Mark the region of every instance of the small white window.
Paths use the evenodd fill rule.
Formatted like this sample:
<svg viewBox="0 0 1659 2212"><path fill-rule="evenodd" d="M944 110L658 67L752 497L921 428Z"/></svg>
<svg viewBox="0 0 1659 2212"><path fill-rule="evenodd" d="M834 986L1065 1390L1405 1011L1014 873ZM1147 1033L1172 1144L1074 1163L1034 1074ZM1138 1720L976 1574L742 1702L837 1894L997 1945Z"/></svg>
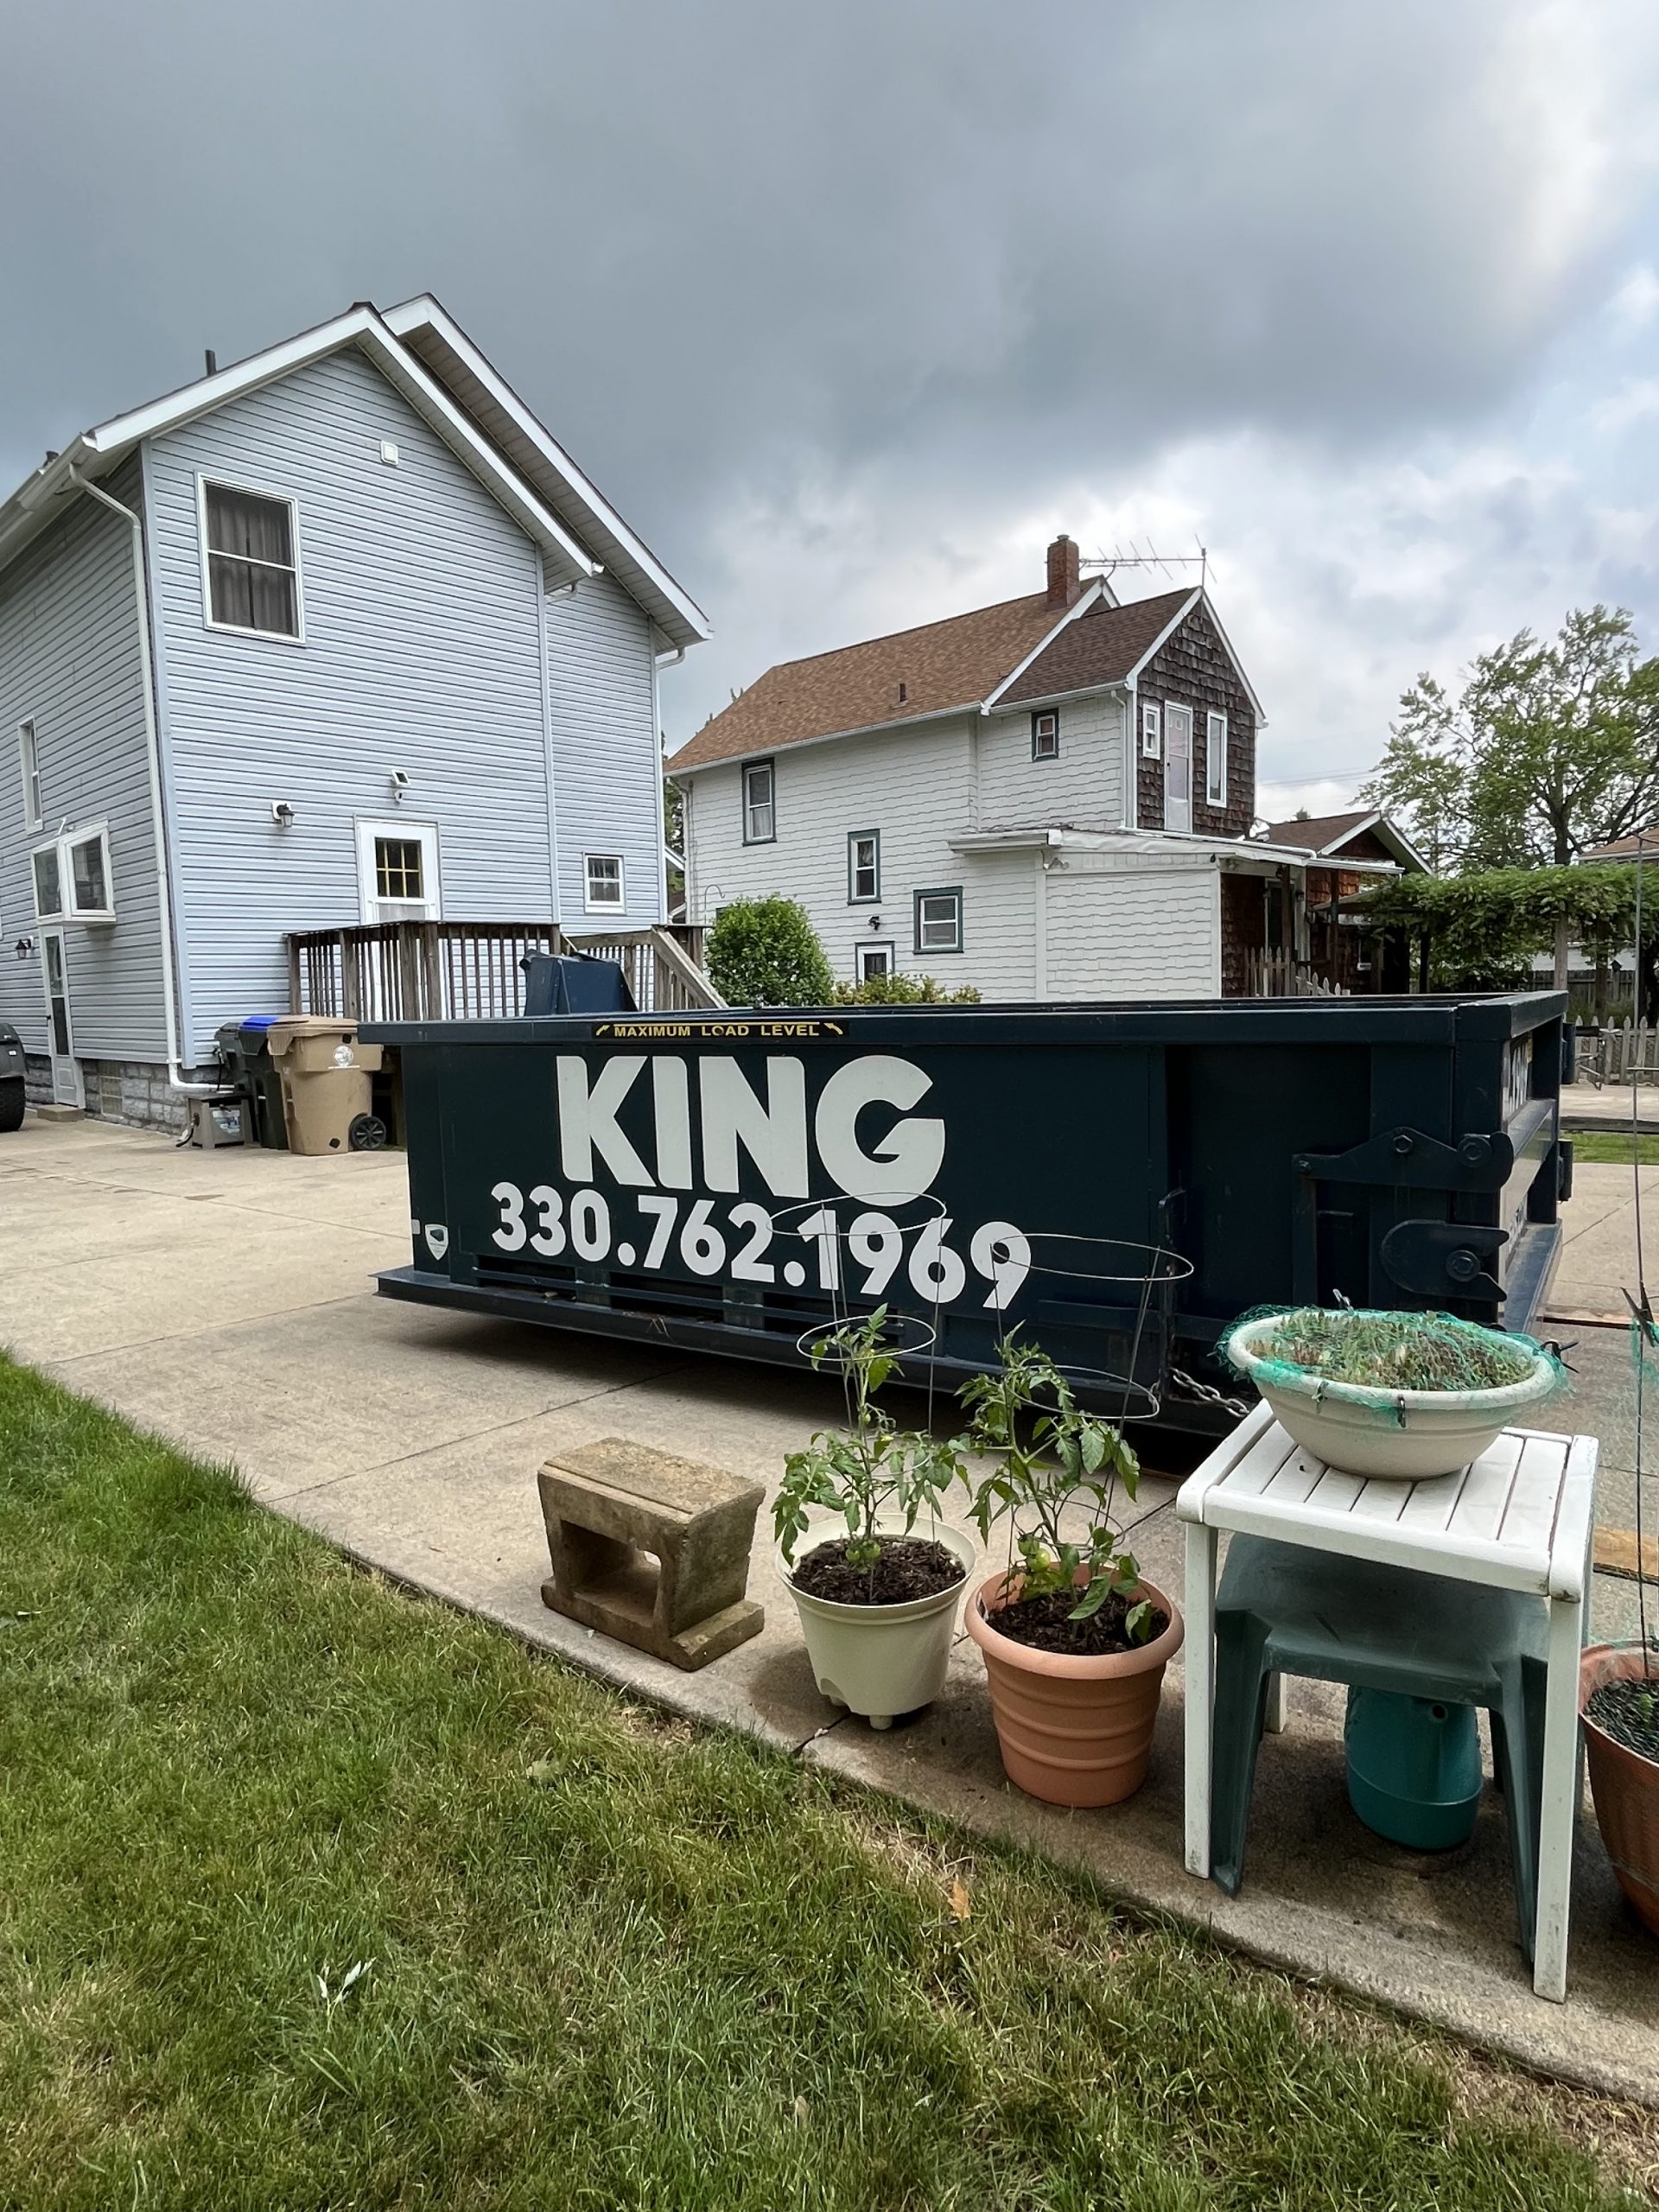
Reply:
<svg viewBox="0 0 1659 2212"><path fill-rule="evenodd" d="M36 916L41 920L67 919L108 923L115 918L110 849L106 826L68 831L52 842L37 848L31 856Z"/></svg>
<svg viewBox="0 0 1659 2212"><path fill-rule="evenodd" d="M35 721L29 720L22 722L20 728L21 771L26 826L30 831L41 829L44 818L40 772L37 735Z"/></svg>
<svg viewBox="0 0 1659 2212"><path fill-rule="evenodd" d="M849 903L874 903L880 900L880 834L874 832L850 834L848 842Z"/></svg>
<svg viewBox="0 0 1659 2212"><path fill-rule="evenodd" d="M616 911L625 906L624 866L622 856L612 855L588 855L584 857L585 881L584 903L588 911Z"/></svg>
<svg viewBox="0 0 1659 2212"><path fill-rule="evenodd" d="M915 950L918 954L961 951L962 948L962 893L959 888L918 892L915 896Z"/></svg>
<svg viewBox="0 0 1659 2212"><path fill-rule="evenodd" d="M200 480L207 615L211 626L298 640L302 634L295 508L291 500Z"/></svg>
<svg viewBox="0 0 1659 2212"><path fill-rule="evenodd" d="M1032 717L1032 759L1046 760L1057 758L1059 751L1058 715L1057 710L1046 710L1034 713Z"/></svg>
<svg viewBox="0 0 1659 2212"><path fill-rule="evenodd" d="M860 983L876 976L891 976L894 971L894 945L890 942L870 941L858 944L855 953L856 979Z"/></svg>
<svg viewBox="0 0 1659 2212"><path fill-rule="evenodd" d="M774 771L771 761L750 764L742 771L743 841L746 844L772 842L775 838Z"/></svg>
<svg viewBox="0 0 1659 2212"><path fill-rule="evenodd" d="M1211 711L1206 716L1206 797L1208 804L1217 808L1225 807L1227 796L1227 759L1228 719L1225 714Z"/></svg>
<svg viewBox="0 0 1659 2212"><path fill-rule="evenodd" d="M1162 757L1162 721L1160 707L1157 702L1144 702L1141 710L1141 756L1153 760Z"/></svg>

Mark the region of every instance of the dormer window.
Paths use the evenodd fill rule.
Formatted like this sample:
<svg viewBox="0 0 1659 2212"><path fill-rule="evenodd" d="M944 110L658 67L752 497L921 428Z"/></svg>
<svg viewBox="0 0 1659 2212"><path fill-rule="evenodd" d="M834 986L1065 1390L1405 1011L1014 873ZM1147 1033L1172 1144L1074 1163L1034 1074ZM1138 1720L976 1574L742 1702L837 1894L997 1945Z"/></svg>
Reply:
<svg viewBox="0 0 1659 2212"><path fill-rule="evenodd" d="M1031 751L1033 761L1058 758L1059 748L1058 710L1050 709L1033 712L1031 720L1032 741Z"/></svg>

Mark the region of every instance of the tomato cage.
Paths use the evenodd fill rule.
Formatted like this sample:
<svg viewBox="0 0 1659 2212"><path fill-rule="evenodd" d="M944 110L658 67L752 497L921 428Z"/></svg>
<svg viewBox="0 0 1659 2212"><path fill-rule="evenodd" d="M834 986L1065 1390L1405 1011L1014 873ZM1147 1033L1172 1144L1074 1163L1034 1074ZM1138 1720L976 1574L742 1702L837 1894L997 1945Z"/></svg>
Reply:
<svg viewBox="0 0 1659 2212"><path fill-rule="evenodd" d="M1236 1314L1266 1304L1430 1310L1526 1331L1543 1300L1560 1243L1559 1199L1570 1181L1570 1147L1559 1137L1562 997L1527 993L1501 997L697 1011L362 1026L361 1037L394 1051L410 1176L410 1262L378 1276L381 1294L798 1369L812 1333L878 1306L926 1321L934 1341L903 1351L904 1378L926 1389L992 1369L1009 1331L1043 1348L1094 1411L1213 1434L1236 1417L1238 1387L1218 1348Z"/></svg>

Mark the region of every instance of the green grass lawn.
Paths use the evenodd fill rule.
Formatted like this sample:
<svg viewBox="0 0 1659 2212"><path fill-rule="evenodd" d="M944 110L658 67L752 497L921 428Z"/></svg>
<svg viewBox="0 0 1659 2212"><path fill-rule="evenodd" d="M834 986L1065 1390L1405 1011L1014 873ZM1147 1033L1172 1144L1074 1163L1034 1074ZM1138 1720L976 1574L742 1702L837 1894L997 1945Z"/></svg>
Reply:
<svg viewBox="0 0 1659 2212"><path fill-rule="evenodd" d="M1612 2206L1637 2124L1233 1961L1196 1939L1126 1921L1083 1883L915 1820L741 1741L658 1719L465 1617L400 1592L245 1501L232 1483L0 1360L0 2204L9 2208L579 2208L777 2212L810 2207L1169 2212L1178 2208L1582 2208Z"/></svg>
<svg viewBox="0 0 1659 2212"><path fill-rule="evenodd" d="M1611 1128L1568 1132L1575 1164L1615 1164L1629 1166L1632 1160L1632 1136L1629 1131ZM1634 1138L1636 1159L1644 1165L1659 1164L1659 1136L1643 1135Z"/></svg>

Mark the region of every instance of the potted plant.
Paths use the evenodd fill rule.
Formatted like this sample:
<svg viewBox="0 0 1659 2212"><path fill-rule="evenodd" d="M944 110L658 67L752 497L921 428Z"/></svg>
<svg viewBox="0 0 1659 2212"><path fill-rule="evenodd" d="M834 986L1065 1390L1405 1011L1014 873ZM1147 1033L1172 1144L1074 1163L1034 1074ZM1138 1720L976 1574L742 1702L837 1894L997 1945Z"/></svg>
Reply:
<svg viewBox="0 0 1659 2212"><path fill-rule="evenodd" d="M789 1456L773 1510L779 1571L794 1596L819 1691L880 1728L937 1698L944 1683L957 1602L976 1559L971 1540L938 1520L942 1495L963 1471L955 1448L926 1434L900 1431L874 1400L899 1357L887 1339L886 1306L823 1335L807 1348L814 1366L838 1366L849 1382L849 1421L846 1431L817 1433L806 1449ZM797 1560L798 1547L809 1532L819 1539Z"/></svg>
<svg viewBox="0 0 1659 2212"><path fill-rule="evenodd" d="M1650 1931L1659 1935L1659 1652L1645 1641L1630 1645L1589 1645L1581 1656L1580 1703L1588 1766L1598 1823L1620 1885L1636 1912Z"/></svg>
<svg viewBox="0 0 1659 2212"><path fill-rule="evenodd" d="M959 1394L973 1416L964 1444L976 1456L998 1455L998 1465L976 1489L973 1514L985 1540L999 1520L1009 1525L1009 1564L981 1585L966 1606L966 1626L984 1656L1001 1753L1008 1777L1030 1795L1062 1806L1096 1807L1122 1801L1140 1788L1147 1771L1165 1669L1183 1642L1183 1622L1173 1600L1145 1580L1122 1542L1115 1512L1118 1485L1132 1502L1138 1488L1139 1461L1116 1427L1081 1412L1067 1379L1040 1349L1010 1336L1000 1344L998 1371L970 1379Z"/></svg>
<svg viewBox="0 0 1659 2212"><path fill-rule="evenodd" d="M1492 1330L1442 1313L1383 1312L1339 1306L1257 1313L1236 1325L1225 1345L1226 1357L1237 1371L1251 1379L1291 1438L1313 1457L1355 1475L1415 1480L1451 1474L1480 1456L1504 1428L1560 1387L1560 1361L1529 1337Z"/></svg>

